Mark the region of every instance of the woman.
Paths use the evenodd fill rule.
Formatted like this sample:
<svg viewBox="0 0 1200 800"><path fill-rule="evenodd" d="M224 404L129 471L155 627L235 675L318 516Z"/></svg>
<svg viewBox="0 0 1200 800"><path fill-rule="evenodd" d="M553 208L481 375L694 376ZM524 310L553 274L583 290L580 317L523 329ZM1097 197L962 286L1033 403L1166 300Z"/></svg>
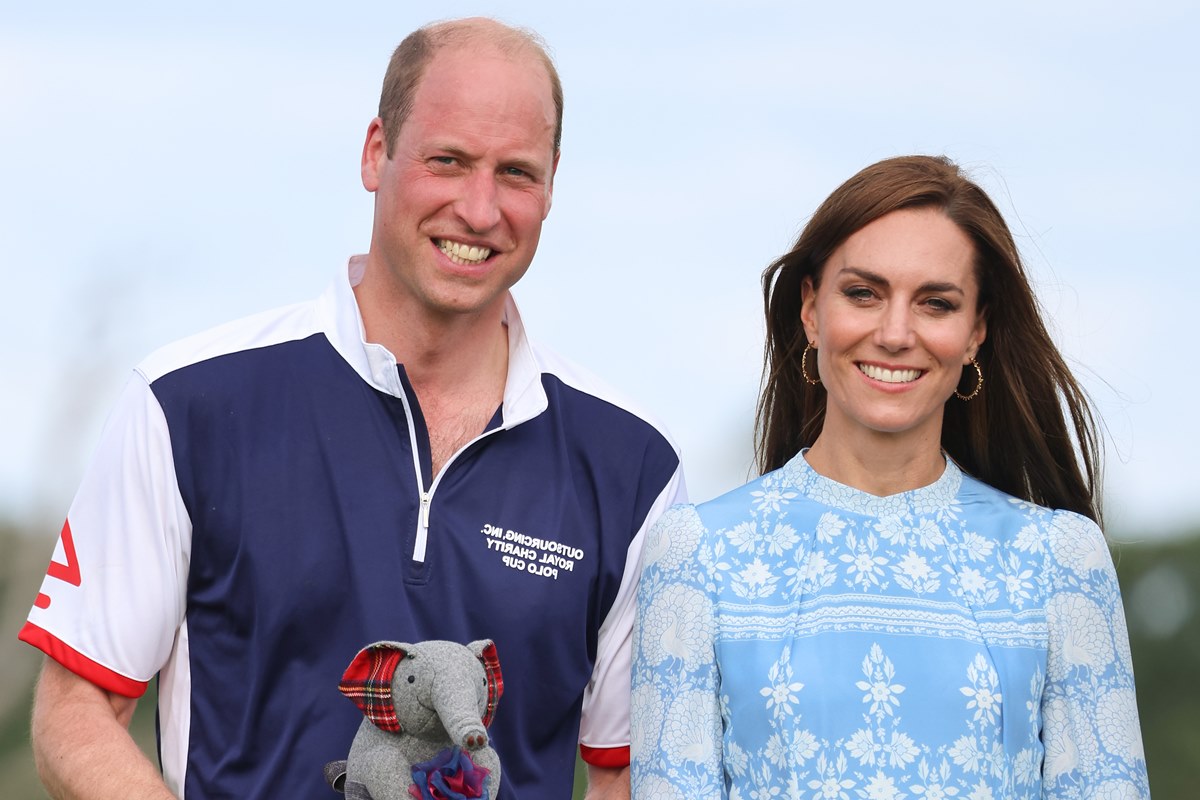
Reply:
<svg viewBox="0 0 1200 800"><path fill-rule="evenodd" d="M883 160L848 180L819 208L793 248L764 273L768 336L757 436L760 478L707 504L676 507L655 526L646 544L635 645L632 733L635 798L846 798L850 799L1148 798L1127 635L1115 573L1100 529L1098 435L1085 396L1046 332L1011 235L993 203L947 159L918 156Z"/></svg>

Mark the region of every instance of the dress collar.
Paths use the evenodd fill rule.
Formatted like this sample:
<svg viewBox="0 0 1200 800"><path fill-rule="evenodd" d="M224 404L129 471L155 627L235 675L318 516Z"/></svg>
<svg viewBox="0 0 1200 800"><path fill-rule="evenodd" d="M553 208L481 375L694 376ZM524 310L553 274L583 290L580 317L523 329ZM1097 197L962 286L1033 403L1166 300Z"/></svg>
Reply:
<svg viewBox="0 0 1200 800"><path fill-rule="evenodd" d="M882 517L928 514L950 506L958 494L964 477L960 469L947 455L945 469L940 477L933 483L923 487L887 496L877 496L825 477L812 468L805 458L807 448L796 455L780 470L781 476L788 484L814 501L853 513Z"/></svg>

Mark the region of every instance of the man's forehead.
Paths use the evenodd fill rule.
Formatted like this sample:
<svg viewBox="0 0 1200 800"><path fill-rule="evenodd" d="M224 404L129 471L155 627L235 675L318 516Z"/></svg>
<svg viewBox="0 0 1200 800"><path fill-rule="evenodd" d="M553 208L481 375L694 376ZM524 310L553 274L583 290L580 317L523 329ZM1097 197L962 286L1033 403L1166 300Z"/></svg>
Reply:
<svg viewBox="0 0 1200 800"><path fill-rule="evenodd" d="M553 126L555 117L554 102L549 74L538 58L522 54L516 54L485 44L481 50L460 46L442 48L427 64L415 92L414 107L442 107L463 104L469 108L502 108L511 111L521 109L526 124L544 114L548 125Z"/></svg>
<svg viewBox="0 0 1200 800"><path fill-rule="evenodd" d="M422 72L421 83L431 76L476 65L482 70L489 64L499 63L513 66L543 80L548 97L551 92L550 74L544 62L532 48L506 48L484 39L472 42L457 42L441 45L433 53Z"/></svg>

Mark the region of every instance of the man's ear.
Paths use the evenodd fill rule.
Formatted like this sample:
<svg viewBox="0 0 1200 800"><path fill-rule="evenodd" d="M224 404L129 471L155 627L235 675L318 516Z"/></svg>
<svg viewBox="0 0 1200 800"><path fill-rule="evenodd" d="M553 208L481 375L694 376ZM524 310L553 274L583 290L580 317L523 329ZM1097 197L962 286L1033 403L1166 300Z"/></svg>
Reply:
<svg viewBox="0 0 1200 800"><path fill-rule="evenodd" d="M360 166L362 183L367 191L375 192L380 184L380 175L383 163L387 158L387 143L383 123L380 117L375 117L369 125L363 149Z"/></svg>
<svg viewBox="0 0 1200 800"><path fill-rule="evenodd" d="M552 204L554 181L561 154L560 150L556 151L553 159L551 171L548 179L546 193L546 203L542 219L545 220L548 216Z"/></svg>

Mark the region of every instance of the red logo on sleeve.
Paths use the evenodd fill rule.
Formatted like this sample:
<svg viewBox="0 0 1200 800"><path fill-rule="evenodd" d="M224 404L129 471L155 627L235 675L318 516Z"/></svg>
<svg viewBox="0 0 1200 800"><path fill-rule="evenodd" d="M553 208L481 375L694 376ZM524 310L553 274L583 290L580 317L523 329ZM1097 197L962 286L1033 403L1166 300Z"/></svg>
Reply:
<svg viewBox="0 0 1200 800"><path fill-rule="evenodd" d="M81 575L68 519L64 524L60 537L60 541L66 560L65 564L52 560L47 571L48 576L68 583L77 587L81 585ZM43 609L48 608L51 603L51 598L43 593L39 593L35 601L35 606Z"/></svg>

